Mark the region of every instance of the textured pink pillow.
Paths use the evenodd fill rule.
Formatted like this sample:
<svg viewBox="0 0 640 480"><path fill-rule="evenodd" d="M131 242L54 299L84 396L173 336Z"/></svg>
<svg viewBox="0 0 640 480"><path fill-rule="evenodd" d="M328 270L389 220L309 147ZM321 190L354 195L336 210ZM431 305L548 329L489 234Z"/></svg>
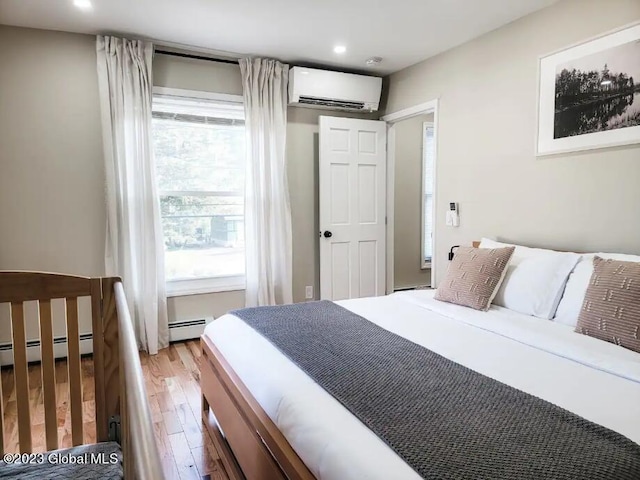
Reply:
<svg viewBox="0 0 640 480"><path fill-rule="evenodd" d="M606 260L596 256L593 261L594 269L586 294L575 331L579 333L610 342L635 351L640 352L640 263L615 260L611 259Z"/></svg>
<svg viewBox="0 0 640 480"><path fill-rule="evenodd" d="M491 304L502 282L515 247L511 247L484 249L486 248L459 247L450 265L445 279L436 292L435 299L468 307L478 310L487 311Z"/></svg>

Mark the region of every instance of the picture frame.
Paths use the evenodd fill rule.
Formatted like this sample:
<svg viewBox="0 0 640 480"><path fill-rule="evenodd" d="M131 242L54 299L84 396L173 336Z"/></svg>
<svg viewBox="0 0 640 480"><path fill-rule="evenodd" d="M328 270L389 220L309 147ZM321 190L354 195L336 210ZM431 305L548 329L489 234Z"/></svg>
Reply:
<svg viewBox="0 0 640 480"><path fill-rule="evenodd" d="M538 124L536 152L538 156L550 155L640 143L640 22L544 56L539 58L538 99Z"/></svg>

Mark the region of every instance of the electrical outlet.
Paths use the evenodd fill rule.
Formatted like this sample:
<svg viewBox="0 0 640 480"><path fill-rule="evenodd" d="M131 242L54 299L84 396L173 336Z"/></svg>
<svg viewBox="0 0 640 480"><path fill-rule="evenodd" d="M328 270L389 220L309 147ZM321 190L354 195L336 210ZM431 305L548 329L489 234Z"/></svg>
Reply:
<svg viewBox="0 0 640 480"><path fill-rule="evenodd" d="M305 298L308 299L313 299L313 286L306 286L305 289Z"/></svg>

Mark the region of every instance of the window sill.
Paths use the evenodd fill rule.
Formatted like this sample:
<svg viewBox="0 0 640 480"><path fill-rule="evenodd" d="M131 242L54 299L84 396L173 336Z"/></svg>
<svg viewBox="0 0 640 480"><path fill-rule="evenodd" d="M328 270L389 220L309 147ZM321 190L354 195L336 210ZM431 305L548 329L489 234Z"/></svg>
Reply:
<svg viewBox="0 0 640 480"><path fill-rule="evenodd" d="M166 282L166 293L167 297L175 297L193 295L245 290L246 287L244 274L236 276L230 276L207 278L192 279L186 280L175 280Z"/></svg>
<svg viewBox="0 0 640 480"><path fill-rule="evenodd" d="M426 270L431 269L432 263L432 262L428 261L430 262L425 262L423 263L421 268L422 270Z"/></svg>

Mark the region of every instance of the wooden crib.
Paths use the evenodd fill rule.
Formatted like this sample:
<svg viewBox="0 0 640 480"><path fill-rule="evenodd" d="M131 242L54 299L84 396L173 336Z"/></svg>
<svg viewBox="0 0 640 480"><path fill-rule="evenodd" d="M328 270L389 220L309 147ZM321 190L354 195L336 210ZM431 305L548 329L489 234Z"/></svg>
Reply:
<svg viewBox="0 0 640 480"><path fill-rule="evenodd" d="M63 298L66 306L66 329L71 435L73 446L83 444L83 411L80 343L78 312L78 297L90 297L91 308L93 356L95 383L95 414L96 438L98 442L116 441L122 450L124 478L129 479L155 480L164 478L155 440L134 331L120 278L91 278L47 273L14 271L0 273L0 303L10 303L12 340L19 449L21 453L32 453L31 419L24 302L37 300L42 374L42 390L47 451L58 449L57 410L53 329L51 300ZM5 453L2 402L2 382L0 382L0 428L3 433L0 437L0 456Z"/></svg>

